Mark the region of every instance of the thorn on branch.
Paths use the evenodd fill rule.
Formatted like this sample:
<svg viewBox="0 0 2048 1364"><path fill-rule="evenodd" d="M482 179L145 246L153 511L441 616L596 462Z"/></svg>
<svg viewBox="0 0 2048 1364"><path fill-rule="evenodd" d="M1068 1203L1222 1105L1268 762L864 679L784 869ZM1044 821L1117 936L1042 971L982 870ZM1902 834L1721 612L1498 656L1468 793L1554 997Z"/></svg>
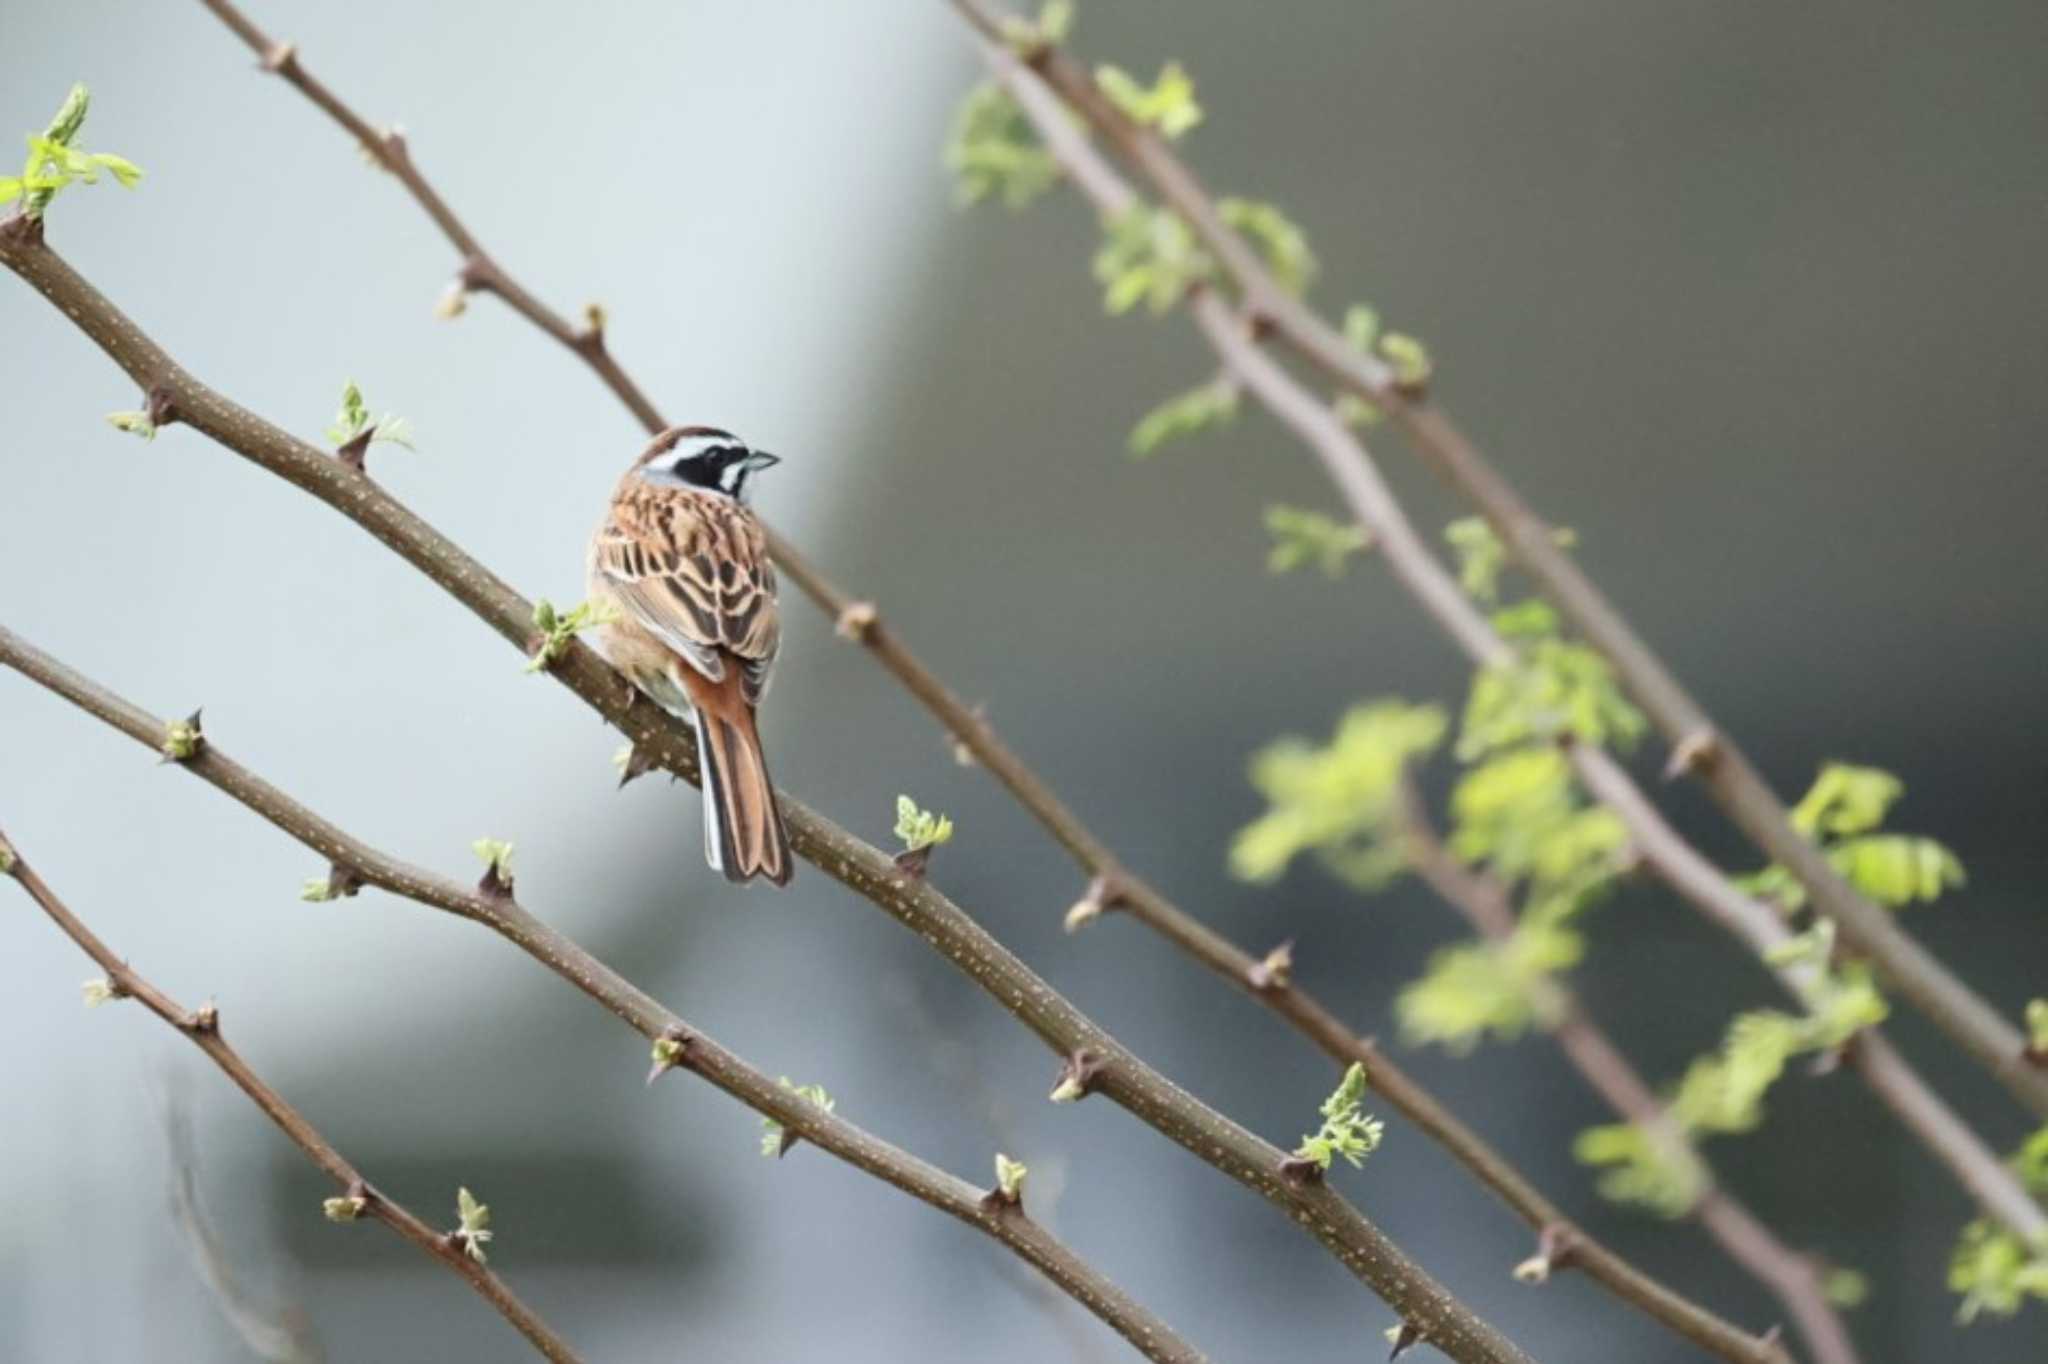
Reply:
<svg viewBox="0 0 2048 1364"><path fill-rule="evenodd" d="M865 643L879 621L879 610L872 601L857 601L850 603L842 609L835 621L835 633L850 642Z"/></svg>
<svg viewBox="0 0 2048 1364"><path fill-rule="evenodd" d="M645 752L637 744L629 743L615 753L613 761L621 774L618 784L620 789L648 772L656 769L660 765L655 757Z"/></svg>
<svg viewBox="0 0 2048 1364"><path fill-rule="evenodd" d="M1402 1322L1396 1326L1388 1328L1384 1333L1391 1346L1388 1359L1391 1363L1423 1340L1421 1329L1408 1322Z"/></svg>
<svg viewBox="0 0 2048 1364"><path fill-rule="evenodd" d="M1115 878L1105 873L1094 876L1089 882L1082 897L1066 913L1063 924L1065 931L1070 934L1077 932L1108 911L1116 908L1127 900L1127 894Z"/></svg>
<svg viewBox="0 0 2048 1364"><path fill-rule="evenodd" d="M130 992L125 984L110 976L87 981L82 986L84 1007L93 1008L109 1002L129 998Z"/></svg>
<svg viewBox="0 0 2048 1364"><path fill-rule="evenodd" d="M359 873L338 863L333 863L326 878L312 878L303 883L300 893L301 900L316 903L355 896L365 883Z"/></svg>
<svg viewBox="0 0 2048 1364"><path fill-rule="evenodd" d="M293 41L281 40L274 43L262 57L259 64L262 69L273 74L283 75L296 69L297 47Z"/></svg>
<svg viewBox="0 0 2048 1364"><path fill-rule="evenodd" d="M1291 1183L1302 1185L1320 1184L1324 1179L1327 1170L1321 1161L1308 1156L1294 1154L1288 1156L1280 1162L1278 1169L1282 1177Z"/></svg>
<svg viewBox="0 0 2048 1364"><path fill-rule="evenodd" d="M1687 733L1673 749L1663 770L1662 777L1667 782L1704 771L1715 760L1719 750L1719 738L1712 729L1702 728Z"/></svg>
<svg viewBox="0 0 2048 1364"><path fill-rule="evenodd" d="M160 747L163 762L186 762L196 756L205 744L201 721L201 711L196 709L186 720L170 723Z"/></svg>
<svg viewBox="0 0 2048 1364"><path fill-rule="evenodd" d="M1054 1087L1048 1097L1052 1103L1076 1103L1093 1091L1097 1079L1105 1064L1102 1057L1084 1047L1064 1059Z"/></svg>
<svg viewBox="0 0 2048 1364"><path fill-rule="evenodd" d="M366 453L375 435L375 427L369 427L355 434L336 449L336 458L357 473L366 473Z"/></svg>
<svg viewBox="0 0 2048 1364"><path fill-rule="evenodd" d="M150 388L145 396L144 416L154 430L177 423L180 419L171 395L167 389L159 385Z"/></svg>
<svg viewBox="0 0 2048 1364"><path fill-rule="evenodd" d="M23 211L18 210L0 221L0 239L13 249L24 250L42 246L44 239L44 227L41 215L32 216Z"/></svg>
<svg viewBox="0 0 2048 1364"><path fill-rule="evenodd" d="M1578 1235L1574 1229L1562 1223L1552 1222L1541 1229L1535 1254L1514 1268L1513 1277L1522 1283L1539 1284L1547 1282L1553 1270L1566 1267L1578 1243Z"/></svg>
<svg viewBox="0 0 2048 1364"><path fill-rule="evenodd" d="M323 1215L329 1220L338 1223L349 1223L360 1219L367 1210L369 1202L369 1190L362 1180L356 1179L349 1184L344 1195L325 1199L322 1204Z"/></svg>
<svg viewBox="0 0 2048 1364"><path fill-rule="evenodd" d="M649 1087L668 1071L685 1063L691 1039L688 1034L677 1028L671 1028L663 1031L654 1041L651 1048L651 1067L646 1078L646 1083Z"/></svg>
<svg viewBox="0 0 2048 1364"><path fill-rule="evenodd" d="M1246 970L1246 980L1253 990L1263 992L1286 989L1291 983L1291 973L1294 963L1293 953L1294 939L1286 939L1276 946L1259 962Z"/></svg>
<svg viewBox="0 0 2048 1364"><path fill-rule="evenodd" d="M496 289L499 278L497 267L489 258L479 254L466 257L459 268L456 280L465 292L490 292Z"/></svg>
<svg viewBox="0 0 2048 1364"><path fill-rule="evenodd" d="M603 352L605 345L605 331L608 319L605 308L594 302L585 305L583 312L584 325L576 334L574 340L579 348L591 353Z"/></svg>
<svg viewBox="0 0 2048 1364"><path fill-rule="evenodd" d="M969 768L977 765L978 760L973 749L962 735L947 730L943 735L955 764L963 768ZM985 724L986 706L978 702L970 708L970 714L977 725Z"/></svg>
<svg viewBox="0 0 2048 1364"><path fill-rule="evenodd" d="M219 1025L219 1015L217 1005L210 999L188 1014L181 1026L187 1031L199 1035L214 1035L218 1033Z"/></svg>

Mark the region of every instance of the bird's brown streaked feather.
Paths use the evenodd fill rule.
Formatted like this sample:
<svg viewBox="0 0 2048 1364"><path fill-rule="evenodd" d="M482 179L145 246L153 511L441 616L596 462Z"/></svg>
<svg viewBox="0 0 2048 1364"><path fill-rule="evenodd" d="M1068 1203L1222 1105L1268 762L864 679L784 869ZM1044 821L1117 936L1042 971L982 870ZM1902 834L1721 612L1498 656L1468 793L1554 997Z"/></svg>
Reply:
<svg viewBox="0 0 2048 1364"><path fill-rule="evenodd" d="M694 708L704 774L704 800L719 816L707 820L707 838L717 840L711 850L715 864L730 881L744 882L759 874L778 885L786 885L794 871L787 835L780 816L755 723L753 705L747 696L744 672L715 681L686 669L680 678Z"/></svg>
<svg viewBox="0 0 2048 1364"><path fill-rule="evenodd" d="M725 497L697 490L655 487L630 477L621 487L592 549L592 566L605 577L622 608L712 681L722 679L724 654L738 659L747 682L747 700L758 701L779 644L779 616L775 599L776 586L761 527L749 511Z"/></svg>

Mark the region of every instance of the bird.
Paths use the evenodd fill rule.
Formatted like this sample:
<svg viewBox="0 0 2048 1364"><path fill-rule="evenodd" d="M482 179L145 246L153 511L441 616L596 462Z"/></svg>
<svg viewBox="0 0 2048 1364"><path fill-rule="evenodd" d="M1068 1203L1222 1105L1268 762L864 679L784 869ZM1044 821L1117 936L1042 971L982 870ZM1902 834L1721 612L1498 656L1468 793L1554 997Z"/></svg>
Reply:
<svg viewBox="0 0 2048 1364"><path fill-rule="evenodd" d="M668 428L653 438L621 478L588 548L587 593L602 622L593 634L596 647L635 687L663 709L694 724L702 771L704 841L708 864L736 884L760 878L785 886L793 873L791 850L757 730L756 709L767 687L780 642L777 586L762 524L747 504L748 480L781 460L718 427L686 425Z"/></svg>

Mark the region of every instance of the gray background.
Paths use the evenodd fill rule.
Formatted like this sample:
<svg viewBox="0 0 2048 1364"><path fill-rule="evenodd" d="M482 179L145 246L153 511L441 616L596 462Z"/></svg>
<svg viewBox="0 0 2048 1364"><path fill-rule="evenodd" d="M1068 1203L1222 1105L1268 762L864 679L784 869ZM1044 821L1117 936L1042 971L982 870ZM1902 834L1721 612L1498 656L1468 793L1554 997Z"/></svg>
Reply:
<svg viewBox="0 0 2048 1364"><path fill-rule="evenodd" d="M1582 559L1788 792L1828 756L1878 762L1911 779L1898 823L1948 839L1972 869L1971 891L1914 919L1920 936L2010 1012L2044 982L2041 449L2047 427L2043 11L2037 4L1104 4L1083 14L1081 49L1139 70L1186 59L1211 117L1189 149L1216 185L1278 198L1314 233L1327 308L1364 296L1436 347L1447 400L1542 508L1580 529ZM1461 665L1371 563L1342 584L1261 574L1263 503L1328 501L1303 453L1260 417L1139 467L1119 453L1135 415L1212 365L1183 323L1104 320L1086 269L1094 227L1066 197L1021 218L954 212L936 151L972 58L941 6L705 5L289 5L256 12L373 120L401 122L424 169L511 269L562 309L604 300L616 351L672 416L726 423L789 460L761 485L763 509L899 627L1148 876L1247 945L1300 937L1304 978L1365 1030L1387 1027L1392 993L1455 926L1416 888L1359 901L1308 867L1271 891L1231 883L1222 848L1255 808L1244 757L1278 732L1320 733L1361 695L1457 696ZM974 1179L998 1146L1026 1158L1072 1243L1222 1359L1373 1358L1389 1314L1276 1215L1105 1104L1049 1108L1050 1059L920 944L815 873L782 896L732 891L702 870L694 793L650 782L613 794L610 733L349 523L185 431L140 445L99 420L138 399L99 353L16 282L0 281L5 623L163 714L203 704L218 743L370 840L453 872L481 833L517 840L521 892L536 909L767 1070L827 1082L850 1117ZM0 824L115 946L188 1003L211 996L253 1061L380 1182L437 1217L464 1181L494 1206L506 1275L594 1359L1106 1359L1121 1348L974 1235L812 1151L760 1161L751 1114L687 1079L642 1090L643 1046L488 935L378 895L317 907L293 898L317 862L240 810L13 676L0 677ZM487 298L453 324L429 316L453 259L424 217L196 5L0 2L0 128L36 129L74 77L98 97L86 139L148 168L142 190L77 189L51 213L51 241L201 375L287 427L317 436L346 376L416 423L422 453L378 452L377 476L527 593L576 599L583 539L638 432L587 373ZM500 1359L520 1348L480 1302L386 1236L320 1221L321 1182L220 1078L132 1009L79 1010L83 960L16 898L0 936L0 1358L218 1360L240 1350L167 1214L166 1106L193 1113L201 1194L241 1275L307 1308L332 1359ZM1288 1141L1330 1085L1326 1067L1274 1021L1120 921L1063 938L1076 873L981 773L954 768L928 719L799 603L766 727L779 778L863 834L882 839L899 789L957 817L940 882L1082 1006L1196 1093ZM1709 1153L1787 1238L1870 1272L1877 1295L1852 1321L1868 1359L2010 1361L2039 1353L2040 1317L1956 1333L1939 1274L1967 1202L1860 1089L1839 1081L1784 1085L1767 1129ZM1510 1283L1529 1237L1398 1120L1378 1157L1339 1182L1417 1256L1543 1359L1676 1361L1693 1355L1583 1282ZM1565 1154L1573 1131L1605 1116L1541 1040L1413 1066L1602 1237L1745 1323L1778 1315L1696 1232L1603 1206ZM1652 1077L1671 1077L1770 982L1660 890L1644 886L1603 908L1579 985ZM1911 1018L1896 1036L2002 1147L2026 1131L2013 1106ZM1387 467L1426 524L1457 513L1429 477L1389 444ZM1667 803L1711 851L1741 866L1741 848L1693 792Z"/></svg>

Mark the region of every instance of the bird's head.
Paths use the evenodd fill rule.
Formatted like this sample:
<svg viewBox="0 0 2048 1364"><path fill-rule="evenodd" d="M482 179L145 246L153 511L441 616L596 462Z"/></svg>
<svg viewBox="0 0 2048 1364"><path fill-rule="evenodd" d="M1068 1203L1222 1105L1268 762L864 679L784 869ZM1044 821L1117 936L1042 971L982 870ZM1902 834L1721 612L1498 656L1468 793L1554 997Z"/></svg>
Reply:
<svg viewBox="0 0 2048 1364"><path fill-rule="evenodd" d="M719 428L693 425L670 428L654 438L636 462L635 472L644 480L658 484L687 487L719 493L743 502L749 475L780 462L779 456L750 448L743 440Z"/></svg>

